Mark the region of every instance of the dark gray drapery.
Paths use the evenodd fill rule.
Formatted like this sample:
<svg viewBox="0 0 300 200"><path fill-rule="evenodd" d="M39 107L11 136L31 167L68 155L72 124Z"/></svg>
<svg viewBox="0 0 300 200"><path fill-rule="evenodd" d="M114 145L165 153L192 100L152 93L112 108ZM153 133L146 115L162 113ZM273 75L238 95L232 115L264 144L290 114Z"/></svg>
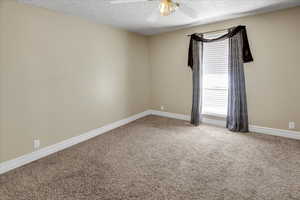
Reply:
<svg viewBox="0 0 300 200"><path fill-rule="evenodd" d="M202 55L203 55L202 51L203 47L203 43L202 42L194 41L192 43L192 48L194 59L193 57L194 62L193 73L193 94L192 105L191 120L191 124L198 126L200 124L201 120L201 97L202 95L201 94L202 92L200 88L202 79L200 78L201 76L201 69L200 69L202 61Z"/></svg>
<svg viewBox="0 0 300 200"><path fill-rule="evenodd" d="M243 45L241 32L235 35L229 39L229 77L228 100L228 104L227 121L226 126L230 131L249 132L248 125L248 116L247 107L246 92L244 70L244 65L242 55L242 51Z"/></svg>
<svg viewBox="0 0 300 200"><path fill-rule="evenodd" d="M201 107L201 89L200 91L201 76L200 71L201 73L202 58L202 52L203 42L211 42L223 40L229 38L229 77L228 100L228 108L227 121L226 125L229 130L233 131L248 132L248 117L247 108L246 93L244 71L244 63L253 61L253 58L250 49L247 36L246 27L244 26L238 26L228 30L228 33L217 38L211 39L207 39L203 38L203 34L195 34L191 35L189 50L188 64L193 71L193 105L191 117L191 123L195 125L199 125L200 121Z"/></svg>

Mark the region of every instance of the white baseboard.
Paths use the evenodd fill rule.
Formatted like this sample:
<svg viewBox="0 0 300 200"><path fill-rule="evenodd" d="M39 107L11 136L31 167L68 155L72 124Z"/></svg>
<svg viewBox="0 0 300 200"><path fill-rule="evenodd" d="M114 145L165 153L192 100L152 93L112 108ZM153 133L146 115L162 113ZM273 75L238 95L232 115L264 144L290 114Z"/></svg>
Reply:
<svg viewBox="0 0 300 200"><path fill-rule="evenodd" d="M178 114L167 112L159 111L155 110L151 110L151 114L154 115L165 117L176 119L188 121L191 119L189 115ZM214 125L216 126L225 127L226 125L225 121L212 119L208 118L202 118L202 122L206 124Z"/></svg>
<svg viewBox="0 0 300 200"><path fill-rule="evenodd" d="M134 115L122 120L117 121L94 130L92 130L86 133L71 138L55 144L38 150L28 154L26 154L15 159L7 161L0 163L0 174L2 174L9 171L29 163L54 153L70 147L77 144L102 134L106 132L124 125L143 117L147 116L151 114L151 110L148 110L141 113Z"/></svg>
<svg viewBox="0 0 300 200"><path fill-rule="evenodd" d="M188 115L179 114L166 112L154 110L150 110L151 114L154 115L165 117L170 118L182 120L188 121L190 120L190 116Z"/></svg>
<svg viewBox="0 0 300 200"><path fill-rule="evenodd" d="M226 125L226 121L224 120L219 120L207 118L203 117L205 118L202 118L202 122L205 124L213 125L215 126L224 127L225 129Z"/></svg>
<svg viewBox="0 0 300 200"><path fill-rule="evenodd" d="M264 127L257 126L253 125L249 125L249 131L252 132L277 136L283 137L300 140L300 132L296 131L294 131L279 129ZM172 113L159 111L153 110L151 110L151 112L154 116L155 115L166 117L183 120L189 121L190 120L190 116L186 115ZM202 119L203 123L217 126L222 127L226 127L226 123L225 120L217 120L208 118L204 118Z"/></svg>
<svg viewBox="0 0 300 200"><path fill-rule="evenodd" d="M54 153L70 147L77 144L92 138L119 127L129 123L143 117L150 115L154 115L171 118L188 121L190 120L190 116L186 115L179 114L159 111L155 110L148 110L143 112L107 125L80 135L63 141L58 143L41 149L14 159L0 163L0 174L2 174L9 171L29 163ZM253 132L271 135L278 136L300 140L300 132L262 127L250 125L250 131ZM203 123L223 127L225 127L225 120L218 120L206 118L203 118Z"/></svg>
<svg viewBox="0 0 300 200"><path fill-rule="evenodd" d="M256 126L254 125L250 125L249 128L250 132L253 132L258 133L271 135L283 137L288 138L300 140L300 132L296 131L285 130L281 129L277 129L265 127Z"/></svg>

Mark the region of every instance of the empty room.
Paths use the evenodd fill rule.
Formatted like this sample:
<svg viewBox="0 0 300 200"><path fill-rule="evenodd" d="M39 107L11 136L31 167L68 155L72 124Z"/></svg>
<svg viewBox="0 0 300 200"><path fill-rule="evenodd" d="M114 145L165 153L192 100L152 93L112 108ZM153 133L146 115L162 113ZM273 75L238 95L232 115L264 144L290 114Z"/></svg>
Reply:
<svg viewBox="0 0 300 200"><path fill-rule="evenodd" d="M0 0L0 200L300 200L300 0Z"/></svg>

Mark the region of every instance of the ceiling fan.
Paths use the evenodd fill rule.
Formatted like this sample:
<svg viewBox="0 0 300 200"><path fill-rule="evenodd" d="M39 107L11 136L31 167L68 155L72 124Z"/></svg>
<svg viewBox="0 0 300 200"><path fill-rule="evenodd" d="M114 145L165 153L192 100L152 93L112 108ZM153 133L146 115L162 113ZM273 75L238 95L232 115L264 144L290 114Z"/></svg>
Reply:
<svg viewBox="0 0 300 200"><path fill-rule="evenodd" d="M185 15L193 19L198 17L198 13L192 8L187 5L186 3L190 1L188 0L180 0L180 3L172 0L110 0L110 3L113 4L135 3L142 2L153 2L157 1L158 5L159 5L157 10L156 8L152 13L147 19L147 21L151 22L155 22L158 18L160 13L161 16L168 16L170 15L179 9Z"/></svg>

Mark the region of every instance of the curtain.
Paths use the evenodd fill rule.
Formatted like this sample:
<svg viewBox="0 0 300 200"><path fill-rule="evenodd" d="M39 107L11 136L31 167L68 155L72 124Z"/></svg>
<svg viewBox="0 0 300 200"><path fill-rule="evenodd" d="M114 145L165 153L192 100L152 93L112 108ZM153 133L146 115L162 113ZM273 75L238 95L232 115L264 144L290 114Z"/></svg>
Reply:
<svg viewBox="0 0 300 200"><path fill-rule="evenodd" d="M242 32L240 32L229 39L229 77L228 100L228 104L227 121L226 126L230 131L249 132L248 125L248 116L247 107L246 92L244 70L244 65L242 56L243 52L242 53L243 45Z"/></svg>
<svg viewBox="0 0 300 200"><path fill-rule="evenodd" d="M192 105L191 120L191 124L198 126L201 122L201 102L202 96L201 94L202 92L200 88L202 79L201 76L202 75L201 71L202 55L203 55L202 51L203 47L203 43L194 40L191 47L193 52L193 58L194 62L192 70L193 72L193 94Z"/></svg>
<svg viewBox="0 0 300 200"><path fill-rule="evenodd" d="M229 29L227 33L221 36L216 38L210 39L203 38L203 34L199 34L195 33L191 35L189 50L188 57L188 66L193 69L194 61L193 59L194 57L192 49L192 41L205 42L213 42L222 40L230 38L234 36L239 33L240 34L242 35L242 44L243 42L242 49L242 58L244 63L252 62L254 60L253 59L250 48L247 35L246 26L243 26L239 25L239 26Z"/></svg>
<svg viewBox="0 0 300 200"><path fill-rule="evenodd" d="M191 35L188 58L188 65L193 71L193 101L191 117L191 123L195 125L199 125L201 120L200 116L201 112L201 92L200 88L201 84L201 72L202 58L203 42L213 42L223 40L229 38L229 69L228 108L226 123L227 128L232 131L248 132L248 117L246 96L246 92L244 72L244 63L254 61L251 53L247 35L246 27L241 25L236 27L229 29L227 33L219 37L211 39L203 38L203 34L199 34L195 33Z"/></svg>

